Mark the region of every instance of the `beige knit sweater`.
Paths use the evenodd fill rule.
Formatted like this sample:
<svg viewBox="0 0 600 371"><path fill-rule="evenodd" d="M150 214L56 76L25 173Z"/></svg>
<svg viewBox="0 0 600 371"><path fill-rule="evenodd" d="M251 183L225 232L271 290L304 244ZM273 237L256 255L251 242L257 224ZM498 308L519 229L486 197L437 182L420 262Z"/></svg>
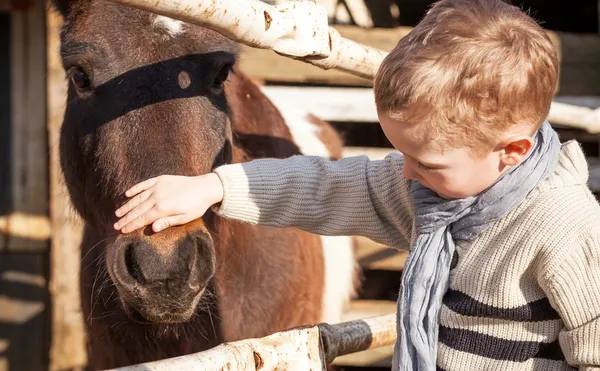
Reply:
<svg viewBox="0 0 600 371"><path fill-rule="evenodd" d="M587 187L588 171L584 155L576 141L563 144L558 165L549 178L539 185L530 196L504 218L492 224L469 246L463 241L456 241L457 247L450 276L449 289L444 298L441 312L437 369L452 371L475 370L567 370L573 367L582 370L600 370L600 207ZM391 153L382 161L370 161L364 156L345 159L335 162L316 157L298 156L287 159L262 159L243 164L226 165L215 170L224 183L224 201L216 210L221 216L269 226L293 226L322 235L361 235L391 246L406 248L412 239L412 209L409 198L409 182L402 176L403 156Z"/></svg>

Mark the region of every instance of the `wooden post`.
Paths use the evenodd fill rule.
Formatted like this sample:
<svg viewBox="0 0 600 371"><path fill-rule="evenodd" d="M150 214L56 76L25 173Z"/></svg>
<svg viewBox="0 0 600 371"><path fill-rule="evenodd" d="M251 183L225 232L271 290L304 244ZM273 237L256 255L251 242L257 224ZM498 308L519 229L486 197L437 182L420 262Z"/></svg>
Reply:
<svg viewBox="0 0 600 371"><path fill-rule="evenodd" d="M3 186L7 187L10 197L0 216L0 236L5 241L0 258L0 370L47 370L47 363L49 316L47 291L48 209L48 165L46 129L45 48L45 0L36 0L26 3L22 1L11 1L8 7L10 14L3 14L3 31L10 36L2 40L9 43L10 49L2 55L4 68L9 69L10 77L6 87L10 98L10 113L2 115L3 124L9 127L2 141L11 149L3 151L2 155L7 157L8 170L1 175L9 179L3 179Z"/></svg>
<svg viewBox="0 0 600 371"><path fill-rule="evenodd" d="M81 225L71 211L72 209L64 183L64 179L59 166L58 141L65 107L67 86L59 55L59 31L62 21L61 16L50 10L47 15L48 33L48 67L47 78L48 100L48 123L50 158L50 191L51 197L50 210L52 229L50 256L50 287L52 311L52 327L49 371L74 370L84 367L87 363L83 318L80 308L79 281L80 257L80 246L82 231Z"/></svg>
<svg viewBox="0 0 600 371"><path fill-rule="evenodd" d="M37 0L28 11L14 11L11 15L11 86L12 90L11 145L11 211L43 217L48 215L48 170L46 112L46 96L45 75L46 71L45 44L45 1ZM46 251L48 246L48 240L30 239L8 234L7 251Z"/></svg>

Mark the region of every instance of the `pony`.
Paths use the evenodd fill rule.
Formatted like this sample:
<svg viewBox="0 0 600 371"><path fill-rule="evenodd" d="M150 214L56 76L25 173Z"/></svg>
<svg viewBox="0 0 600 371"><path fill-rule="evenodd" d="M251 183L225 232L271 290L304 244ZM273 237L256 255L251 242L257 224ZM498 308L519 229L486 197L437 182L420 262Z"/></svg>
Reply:
<svg viewBox="0 0 600 371"><path fill-rule="evenodd" d="M243 162L262 157L284 158L302 153L340 159L343 143L337 132L323 120L298 112L280 111L238 67L240 45L214 31L104 0L53 0L53 5L64 19L60 35L60 55L69 85L60 137L60 163L73 208L84 222L80 282L83 314L85 321L91 369L113 368L203 351L224 342L260 337L282 330L319 322L338 323L346 306L354 296L360 281L351 236L330 237L314 235L294 228L270 228L226 220L209 211L202 219L157 233L148 228L122 235L111 228L116 219L113 212L126 201L124 192L135 183L161 174L200 175L224 164Z"/></svg>

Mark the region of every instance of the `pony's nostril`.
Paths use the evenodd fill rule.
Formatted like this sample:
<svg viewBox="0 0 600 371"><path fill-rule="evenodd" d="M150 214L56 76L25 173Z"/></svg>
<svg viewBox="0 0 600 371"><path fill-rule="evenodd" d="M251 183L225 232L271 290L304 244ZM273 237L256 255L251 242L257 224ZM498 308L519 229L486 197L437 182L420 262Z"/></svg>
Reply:
<svg viewBox="0 0 600 371"><path fill-rule="evenodd" d="M198 290L206 285L215 272L215 256L213 250L213 244L210 236L206 234L201 235L196 237L193 242L195 249L195 255L193 261L189 283L191 287Z"/></svg>
<svg viewBox="0 0 600 371"><path fill-rule="evenodd" d="M134 280L140 284L145 284L145 279L142 273L141 268L138 263L134 256L134 247L133 243L128 245L125 249L124 254L125 265L128 273Z"/></svg>

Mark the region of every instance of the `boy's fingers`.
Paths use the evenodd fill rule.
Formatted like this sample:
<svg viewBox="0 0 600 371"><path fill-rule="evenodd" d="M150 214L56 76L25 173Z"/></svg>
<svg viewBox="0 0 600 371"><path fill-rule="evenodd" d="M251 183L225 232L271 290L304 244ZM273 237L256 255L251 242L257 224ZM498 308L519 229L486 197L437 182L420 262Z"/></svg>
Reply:
<svg viewBox="0 0 600 371"><path fill-rule="evenodd" d="M158 178L157 177L155 178L151 178L137 184L132 187L126 191L125 195L128 197L131 197L153 186L156 182Z"/></svg>
<svg viewBox="0 0 600 371"><path fill-rule="evenodd" d="M172 216L156 220L152 225L153 231L156 233L171 227L174 226L185 224L187 222L184 217L183 215L175 215L177 216Z"/></svg>
<svg viewBox="0 0 600 371"><path fill-rule="evenodd" d="M127 226L127 230L130 230L129 225L131 223L143 214L150 210L154 207L154 203L149 200L147 200L133 209L126 215L115 223L114 228L118 230L120 229L126 233L123 229Z"/></svg>
<svg viewBox="0 0 600 371"><path fill-rule="evenodd" d="M121 217L129 212L135 207L139 205L150 197L151 193L151 192L147 190L142 193L138 194L133 198L116 210L115 214L117 217Z"/></svg>
<svg viewBox="0 0 600 371"><path fill-rule="evenodd" d="M144 213L140 215L140 216L133 220L120 230L124 233L129 233L152 223L153 220L157 219L157 213L153 207L151 209Z"/></svg>

